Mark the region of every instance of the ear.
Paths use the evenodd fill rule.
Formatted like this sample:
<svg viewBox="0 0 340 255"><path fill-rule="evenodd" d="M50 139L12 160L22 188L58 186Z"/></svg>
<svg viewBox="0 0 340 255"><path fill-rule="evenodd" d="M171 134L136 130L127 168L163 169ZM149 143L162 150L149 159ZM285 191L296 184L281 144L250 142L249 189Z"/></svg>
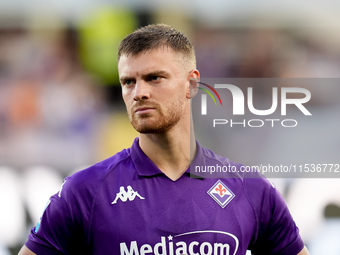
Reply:
<svg viewBox="0 0 340 255"><path fill-rule="evenodd" d="M196 69L192 70L191 70L189 74L189 85L187 89L187 93L186 95L187 99L190 99L194 97L197 93L199 85L199 81L200 75L199 71Z"/></svg>

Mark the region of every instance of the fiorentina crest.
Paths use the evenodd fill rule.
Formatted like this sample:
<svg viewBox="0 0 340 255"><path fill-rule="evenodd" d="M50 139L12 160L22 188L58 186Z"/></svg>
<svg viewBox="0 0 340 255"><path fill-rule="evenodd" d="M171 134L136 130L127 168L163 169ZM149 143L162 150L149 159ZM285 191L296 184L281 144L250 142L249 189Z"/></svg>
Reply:
<svg viewBox="0 0 340 255"><path fill-rule="evenodd" d="M235 194L220 180L218 180L208 191L207 193L223 208L235 197Z"/></svg>

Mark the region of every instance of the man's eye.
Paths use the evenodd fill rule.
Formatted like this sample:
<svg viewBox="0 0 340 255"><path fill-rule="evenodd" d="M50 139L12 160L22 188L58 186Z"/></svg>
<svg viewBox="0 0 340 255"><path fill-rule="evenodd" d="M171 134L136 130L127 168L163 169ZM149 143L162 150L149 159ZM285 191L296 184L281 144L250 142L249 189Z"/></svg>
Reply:
<svg viewBox="0 0 340 255"><path fill-rule="evenodd" d="M160 77L158 76L150 76L149 79L149 81L156 81L160 79Z"/></svg>
<svg viewBox="0 0 340 255"><path fill-rule="evenodd" d="M125 85L129 85L128 86L133 84L133 80L126 80L122 83Z"/></svg>

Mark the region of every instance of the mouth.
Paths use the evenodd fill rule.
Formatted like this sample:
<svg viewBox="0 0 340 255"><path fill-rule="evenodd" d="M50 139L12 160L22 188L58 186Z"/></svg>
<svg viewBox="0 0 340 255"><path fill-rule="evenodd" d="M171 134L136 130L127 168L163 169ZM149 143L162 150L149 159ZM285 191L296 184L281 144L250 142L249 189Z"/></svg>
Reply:
<svg viewBox="0 0 340 255"><path fill-rule="evenodd" d="M143 115L152 113L155 109L156 108L150 107L140 107L138 108L133 112L138 115Z"/></svg>

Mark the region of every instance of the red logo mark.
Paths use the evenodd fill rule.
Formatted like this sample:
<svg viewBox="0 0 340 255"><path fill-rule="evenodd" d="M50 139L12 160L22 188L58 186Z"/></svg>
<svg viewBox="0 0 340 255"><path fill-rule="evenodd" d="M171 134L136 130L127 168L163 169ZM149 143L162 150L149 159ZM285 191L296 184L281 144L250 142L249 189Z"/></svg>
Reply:
<svg viewBox="0 0 340 255"><path fill-rule="evenodd" d="M222 198L223 194L223 193L227 192L225 188L222 188L224 187L220 184L217 186L219 187L214 189L218 192L219 192L219 193Z"/></svg>

